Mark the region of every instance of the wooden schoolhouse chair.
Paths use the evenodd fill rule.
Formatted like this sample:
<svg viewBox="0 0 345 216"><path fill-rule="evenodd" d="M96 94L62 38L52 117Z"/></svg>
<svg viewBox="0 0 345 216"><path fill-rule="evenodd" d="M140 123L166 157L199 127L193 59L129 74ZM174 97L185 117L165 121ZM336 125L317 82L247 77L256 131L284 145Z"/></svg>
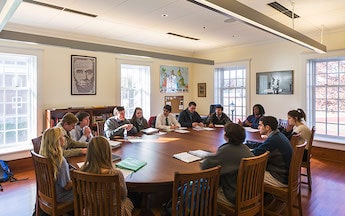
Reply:
<svg viewBox="0 0 345 216"><path fill-rule="evenodd" d="M54 216L62 215L73 210L73 202L68 202L58 203L56 193L56 186L54 178L53 169L52 165L48 159L38 154L33 151L31 151L35 172L36 178L37 197L36 200L36 216L38 216L41 210L47 214Z"/></svg>
<svg viewBox="0 0 345 216"><path fill-rule="evenodd" d="M303 216L301 201L301 194L300 187L301 183L300 179L302 158L303 157L304 149L307 143L306 140L303 144L297 145L293 147L293 152L290 165L289 172L288 183L288 187L276 187L268 184L264 184L264 192L272 195L275 199L269 204L265 208L265 215L280 215L286 206L287 211L287 215L297 215L293 213L293 208L297 208L300 216ZM283 202L283 206L282 204L279 209L274 206L276 202L275 198ZM275 211L271 211L273 206Z"/></svg>
<svg viewBox="0 0 345 216"><path fill-rule="evenodd" d="M311 168L310 163L311 165L311 161L312 153L311 155L312 150L313 142L315 131L315 126L313 126L311 130L311 134L308 144L307 142L306 154L303 159L302 162L301 167L305 168L306 169L306 173L301 173L302 176L306 176L307 177L307 181L301 181L301 183L306 184L308 184L308 188L310 192L312 189L312 183L311 172Z"/></svg>
<svg viewBox="0 0 345 216"><path fill-rule="evenodd" d="M220 172L220 166L192 173L182 173L176 172L175 174L173 187L172 208L172 215L176 216L179 215L190 215L199 216L197 215L212 216L217 215L217 194L219 182Z"/></svg>
<svg viewBox="0 0 345 216"><path fill-rule="evenodd" d="M84 172L76 170L71 170L71 178L73 182L74 200L74 216L98 216L121 215L121 200L120 183L118 174L97 174Z"/></svg>
<svg viewBox="0 0 345 216"><path fill-rule="evenodd" d="M42 136L42 135L37 137L35 138L34 138L31 140L33 145L33 149L35 153L39 154L41 144Z"/></svg>
<svg viewBox="0 0 345 216"><path fill-rule="evenodd" d="M259 215L264 215L264 175L268 158L269 152L263 154L255 157L246 158L242 158L238 172L237 180L236 197L236 204L233 206L231 206L227 203L218 200L218 207L219 211L228 215L246 216Z"/></svg>

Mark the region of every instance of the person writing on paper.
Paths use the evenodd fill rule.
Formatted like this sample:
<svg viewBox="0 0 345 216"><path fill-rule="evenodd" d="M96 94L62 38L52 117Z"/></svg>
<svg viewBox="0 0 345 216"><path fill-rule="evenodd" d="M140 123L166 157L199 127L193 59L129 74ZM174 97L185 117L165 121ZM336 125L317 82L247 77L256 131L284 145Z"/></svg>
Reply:
<svg viewBox="0 0 345 216"><path fill-rule="evenodd" d="M75 126L78 122L78 118L72 113L66 113L63 117L61 121L55 126L61 129L64 135L63 155L67 158L69 157L76 156L84 154L86 154L87 149L86 148L88 144L85 142L81 142L73 140L71 136L70 131L75 128Z"/></svg>
<svg viewBox="0 0 345 216"><path fill-rule="evenodd" d="M255 104L253 107L253 114L248 116L246 120L243 123L239 118L237 123L245 127L249 127L253 128L258 129L259 121L259 120L265 113L264 107L263 106L259 104Z"/></svg>
<svg viewBox="0 0 345 216"><path fill-rule="evenodd" d="M125 118L125 111L124 107L120 106L116 106L118 107L115 107L113 112L114 116L107 119L105 123L104 128L105 134L108 139L112 139L116 136L123 136L124 132L124 130L126 130L128 135L134 135L138 132L136 128L130 122L130 121Z"/></svg>
<svg viewBox="0 0 345 216"><path fill-rule="evenodd" d="M88 150L86 156L85 164L81 167L81 171L98 174L118 174L120 182L121 200L121 216L132 216L132 211L134 207L132 201L127 197L128 193L124 177L121 171L115 168L112 163L112 156L110 144L106 138L101 136L97 136L92 138L89 143Z"/></svg>
<svg viewBox="0 0 345 216"><path fill-rule="evenodd" d="M289 173L289 169L292 155L293 151L290 142L285 135L280 132L277 128L278 122L276 118L271 116L265 116L260 119L259 124L259 131L261 135L267 135L267 139L261 144L252 150L253 154L256 156L260 155L268 151L270 152L268 160L264 178L264 182L273 186L280 187L287 187Z"/></svg>
<svg viewBox="0 0 345 216"><path fill-rule="evenodd" d="M136 107L134 111L133 115L130 121L136 128L138 132L149 127L148 124L147 120L143 117L143 112L142 108L138 107Z"/></svg>
<svg viewBox="0 0 345 216"><path fill-rule="evenodd" d="M183 127L198 127L196 126L202 127L204 126L203 122L199 114L195 111L196 109L196 103L194 102L190 102L187 109L183 110L179 115L178 121L181 125Z"/></svg>
<svg viewBox="0 0 345 216"><path fill-rule="evenodd" d="M224 113L223 112L223 105L222 107L219 103L215 108L215 112L210 116L209 121L210 122L208 126L211 127L215 127L215 125L226 125L224 124L228 123L232 122L228 116Z"/></svg>
<svg viewBox="0 0 345 216"><path fill-rule="evenodd" d="M89 126L90 122L90 114L86 112L79 112L75 115L78 119L78 122L76 126L70 131L71 137L74 140L82 142L88 142L93 136L91 132L91 130Z"/></svg>
<svg viewBox="0 0 345 216"><path fill-rule="evenodd" d="M60 127L50 128L45 130L42 136L41 146L39 154L47 158L52 165L54 178L55 179L56 189L57 202L68 202L73 201L73 197L72 182L70 178L70 174L69 167L67 161L63 155L63 151L62 147L65 141L64 133Z"/></svg>
<svg viewBox="0 0 345 216"><path fill-rule="evenodd" d="M236 197L237 177L239 166L242 158L253 157L254 155L246 145L243 145L246 135L244 128L240 125L233 123L227 123L224 127L224 138L226 143L220 146L217 151L215 155L211 156L207 156L204 160L200 165L201 169L206 169L221 165L221 173L219 186L218 193L218 200L227 203L234 205L236 202Z"/></svg>
<svg viewBox="0 0 345 216"><path fill-rule="evenodd" d="M165 130L169 130L176 129L180 127L181 127L180 123L178 122L173 114L171 114L172 107L169 105L165 105L163 108L163 113L161 113L157 116L156 120L156 124L155 127L159 129Z"/></svg>

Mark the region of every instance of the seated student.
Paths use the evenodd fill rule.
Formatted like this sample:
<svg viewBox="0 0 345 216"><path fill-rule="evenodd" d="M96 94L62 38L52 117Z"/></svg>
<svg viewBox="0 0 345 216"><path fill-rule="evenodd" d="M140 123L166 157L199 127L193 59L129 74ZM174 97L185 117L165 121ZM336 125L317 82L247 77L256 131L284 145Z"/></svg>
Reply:
<svg viewBox="0 0 345 216"><path fill-rule="evenodd" d="M287 115L288 115L288 122L289 126L292 126L292 130L290 130L286 129L282 131L287 137L289 139L291 139L292 135L296 134L300 134L301 140L302 138L301 143L305 143L303 142L305 141L309 142L311 136L311 132L309 128L304 124L304 121L306 121L306 116L305 112L301 109L300 108L296 110L290 110ZM306 146L306 148L304 152L304 155L303 159L305 162L307 155L307 147L309 146Z"/></svg>
<svg viewBox="0 0 345 216"><path fill-rule="evenodd" d="M227 123L224 127L224 138L226 143L222 145L218 148L217 152L214 156L210 156L206 157L204 161L200 165L202 169L206 169L221 165L220 182L218 193L218 199L227 203L230 205L234 205L236 202L236 196L237 176L240 163L241 159L254 156L253 154L247 146L242 144L247 136L243 127L237 124L233 123Z"/></svg>
<svg viewBox="0 0 345 216"><path fill-rule="evenodd" d="M159 129L165 130L174 129L181 127L180 123L178 122L173 114L171 114L172 107L169 105L165 105L163 108L163 113L161 113L157 116L156 121L155 127Z"/></svg>
<svg viewBox="0 0 345 216"><path fill-rule="evenodd" d="M81 171L98 174L117 174L119 175L121 191L121 216L132 216L132 211L134 207L132 202L127 196L127 189L124 177L121 171L115 168L112 163L112 156L110 144L106 138L101 136L98 136L91 139L89 144L85 162L83 166L81 167Z"/></svg>
<svg viewBox="0 0 345 216"><path fill-rule="evenodd" d="M187 108L181 112L180 113L178 118L178 122L180 123L182 127L195 127L199 126L203 127L204 125L202 120L199 114L195 111L196 107L196 103L194 102L190 102Z"/></svg>
<svg viewBox="0 0 345 216"><path fill-rule="evenodd" d="M118 106L116 107L115 107L113 112L114 114L115 115L107 119L104 125L104 131L107 138L112 139L116 136L123 136L124 130L126 130L129 135L134 135L138 132L136 128L130 122L130 121L125 118L125 110L123 106Z"/></svg>
<svg viewBox="0 0 345 216"><path fill-rule="evenodd" d="M89 126L90 122L90 114L86 112L79 112L75 115L78 119L78 122L76 126L70 132L71 138L74 140L82 142L88 142L93 136L91 130Z"/></svg>
<svg viewBox="0 0 345 216"><path fill-rule="evenodd" d="M289 169L292 155L293 151L290 143L286 136L280 132L277 128L278 122L276 118L271 116L262 116L259 122L259 130L261 135L266 135L267 139L261 144L252 150L253 154L256 156L260 155L268 151L270 152L265 173L264 182L271 185L278 187L287 187L289 173Z"/></svg>
<svg viewBox="0 0 345 216"><path fill-rule="evenodd" d="M86 150L87 144L86 142L81 142L73 140L70 134L70 131L75 128L76 123L78 123L78 118L72 113L66 113L63 117L61 121L55 127L61 128L62 131L64 135L64 139L63 152L64 157L68 158L69 157L76 156L84 154L86 154L87 148Z"/></svg>
<svg viewBox="0 0 345 216"><path fill-rule="evenodd" d="M73 197L72 182L70 178L70 173L68 164L66 160L63 156L63 151L62 147L64 144L64 133L60 127L53 127L55 128L50 128L44 131L42 138L40 151L39 153L43 156L47 158L52 164L53 171L54 175L54 179L56 180L56 190L57 202L68 202L73 201Z"/></svg>
<svg viewBox="0 0 345 216"><path fill-rule="evenodd" d="M214 127L216 125L226 125L224 124L228 123L232 122L228 116L224 113L223 112L223 105L222 107L219 103L215 108L215 112L211 114L211 116L209 118L209 127Z"/></svg>
<svg viewBox="0 0 345 216"><path fill-rule="evenodd" d="M243 123L239 118L238 123L239 124L245 127L249 127L257 129L258 127L259 120L265 113L264 107L263 106L259 104L255 104L253 107L253 114L248 116L247 118Z"/></svg>
<svg viewBox="0 0 345 216"><path fill-rule="evenodd" d="M143 113L142 108L138 107L136 107L134 111L133 115L130 121L134 126L137 130L139 132L143 129L149 128L147 120L143 117Z"/></svg>

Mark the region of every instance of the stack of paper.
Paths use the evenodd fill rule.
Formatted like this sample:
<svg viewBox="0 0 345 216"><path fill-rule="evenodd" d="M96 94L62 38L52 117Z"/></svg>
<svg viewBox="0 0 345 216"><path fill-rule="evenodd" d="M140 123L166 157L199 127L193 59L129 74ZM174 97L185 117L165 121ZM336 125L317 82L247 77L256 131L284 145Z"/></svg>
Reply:
<svg viewBox="0 0 345 216"><path fill-rule="evenodd" d="M118 141L108 140L109 143L112 148L117 148L121 146L121 142Z"/></svg>
<svg viewBox="0 0 345 216"><path fill-rule="evenodd" d="M116 166L120 168L125 169L136 171L138 170L147 164L147 162L132 158L129 157L117 163Z"/></svg>
<svg viewBox="0 0 345 216"><path fill-rule="evenodd" d="M158 132L160 130L156 128L150 128L152 127L141 130L143 133L148 134L153 134Z"/></svg>

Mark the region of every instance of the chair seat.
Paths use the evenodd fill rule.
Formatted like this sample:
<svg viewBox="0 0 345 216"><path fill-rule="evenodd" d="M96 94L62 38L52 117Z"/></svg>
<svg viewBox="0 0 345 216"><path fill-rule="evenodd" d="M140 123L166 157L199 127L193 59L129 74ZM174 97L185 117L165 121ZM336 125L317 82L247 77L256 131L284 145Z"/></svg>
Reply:
<svg viewBox="0 0 345 216"><path fill-rule="evenodd" d="M57 203L57 212L55 213L62 214L73 211L74 207L74 203L72 200L71 202L67 202ZM39 204L41 209L45 209L49 214L52 214L52 207L49 203L42 201Z"/></svg>
<svg viewBox="0 0 345 216"><path fill-rule="evenodd" d="M271 185L265 184L264 185L264 191L280 198L286 200L288 199L288 195L289 189L288 187L276 187Z"/></svg>

